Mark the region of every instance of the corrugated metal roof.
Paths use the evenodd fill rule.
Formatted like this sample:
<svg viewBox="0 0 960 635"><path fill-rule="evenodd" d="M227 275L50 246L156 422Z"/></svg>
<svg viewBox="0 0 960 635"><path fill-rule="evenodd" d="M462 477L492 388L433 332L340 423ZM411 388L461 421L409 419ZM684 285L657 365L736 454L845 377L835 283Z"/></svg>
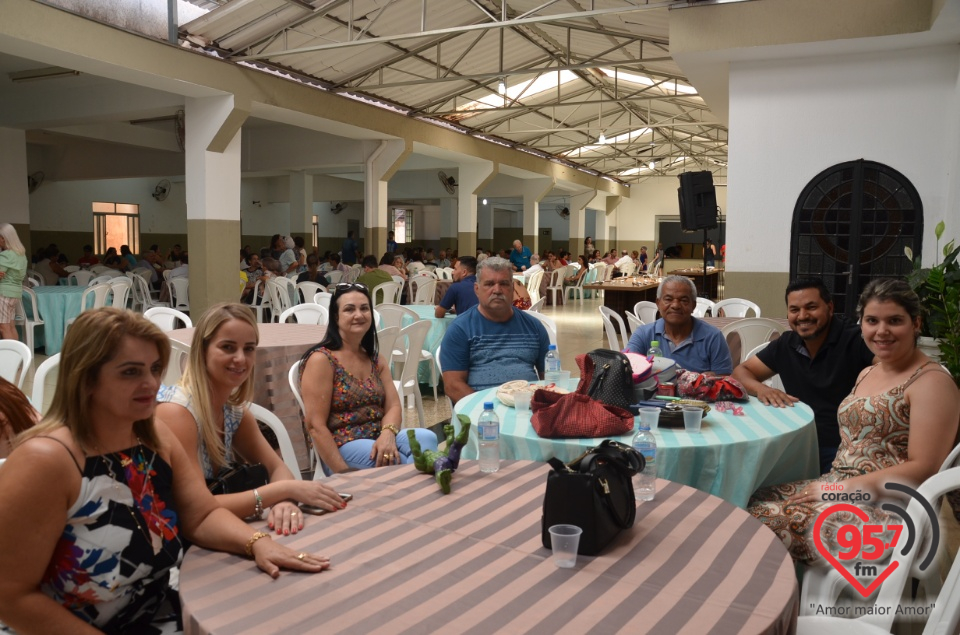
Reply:
<svg viewBox="0 0 960 635"><path fill-rule="evenodd" d="M709 112L669 56L667 6L674 3L631 0L554 1L508 0L504 17L500 0L231 0L181 28L182 34L236 61L246 60L293 71L317 80L329 88L378 99L410 110L410 115L450 120L477 132L565 157L613 175L653 160L676 161L681 155L696 158L706 170L726 165L726 130L713 123ZM540 92L510 93L516 85L542 77L555 77L562 68L566 82ZM608 140L622 137L615 144L578 150L582 145L595 145L601 132ZM497 95L501 78L507 83L507 99ZM648 126L653 129L644 135L625 136Z"/></svg>

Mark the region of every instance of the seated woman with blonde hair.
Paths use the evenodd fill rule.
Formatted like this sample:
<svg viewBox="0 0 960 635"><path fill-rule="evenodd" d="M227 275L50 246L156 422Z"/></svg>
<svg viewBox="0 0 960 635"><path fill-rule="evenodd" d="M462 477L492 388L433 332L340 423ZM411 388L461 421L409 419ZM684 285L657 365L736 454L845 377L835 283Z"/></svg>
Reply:
<svg viewBox="0 0 960 635"><path fill-rule="evenodd" d="M18 389L16 385L0 377L0 459L5 459L13 449L14 441L16 436L32 427L40 420L40 416L24 393Z"/></svg>
<svg viewBox="0 0 960 635"><path fill-rule="evenodd" d="M263 436L247 405L252 401L255 381L254 372L259 332L250 307L235 303L214 305L204 313L195 326L188 364L178 385L161 387L158 396L157 416L175 433L192 461L208 481L215 479L221 471L238 463L263 464L269 476L269 483L252 490L215 496L218 502L239 517L259 516L269 506L268 526L279 534L297 533L303 526L304 520L297 503L305 503L332 511L345 506L335 491L321 482L297 480Z"/></svg>
<svg viewBox="0 0 960 635"><path fill-rule="evenodd" d="M820 512L835 503L826 501L825 493L868 494L873 502L886 494L886 482L901 483L916 488L938 470L955 444L960 416L960 394L950 374L915 346L921 323L919 298L905 281L894 279L877 279L869 282L860 297L858 308L863 339L880 362L863 370L850 394L840 403L838 414L841 442L829 472L815 479L762 488L751 497L747 510L778 535L796 561L809 564L822 559L813 539L813 526ZM834 554L838 530L845 524L861 525L861 519L847 511L831 514L825 521L824 540ZM876 504L857 504L867 515L869 524L899 524L900 520L887 514ZM890 542L892 532L886 531L883 540Z"/></svg>
<svg viewBox="0 0 960 635"><path fill-rule="evenodd" d="M69 329L63 343L56 390L49 412L40 423L18 436L16 446L0 470L0 563L0 630L9 627L19 633L148 633L152 621L171 596L170 571L182 561L186 540L206 548L247 555L272 577L277 577L280 567L314 573L329 567L328 558L290 550L251 528L215 502L181 445L165 426L154 425L155 396L170 353L169 338L152 323L134 312L113 308L84 311Z"/></svg>

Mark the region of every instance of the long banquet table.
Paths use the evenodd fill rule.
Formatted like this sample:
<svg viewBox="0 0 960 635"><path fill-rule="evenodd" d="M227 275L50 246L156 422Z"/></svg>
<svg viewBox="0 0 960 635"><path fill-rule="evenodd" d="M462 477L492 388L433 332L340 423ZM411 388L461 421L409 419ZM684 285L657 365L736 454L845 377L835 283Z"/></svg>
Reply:
<svg viewBox="0 0 960 635"><path fill-rule="evenodd" d="M792 560L776 535L741 509L690 487L659 480L656 500L639 504L635 527L622 533L599 557L580 556L574 569L556 569L540 541L540 519L547 465L526 461L503 462L497 474L481 474L475 461L464 461L453 479L452 494L443 496L431 477L417 473L411 464L334 476L328 483L355 496L345 509L322 517L309 517L302 533L274 539L296 550L329 555L333 567L317 575L283 572L273 581L247 558L193 547L186 554L179 578L185 633L226 635L286 633L474 633L534 633L767 634L795 633L799 596ZM265 525L259 520L250 532Z"/></svg>
<svg viewBox="0 0 960 635"><path fill-rule="evenodd" d="M818 476L817 434L812 410L801 402L790 408L769 408L752 397L749 403L743 404L743 417L712 410L704 417L700 434L687 433L683 428L660 428L654 432L658 447L657 472L659 477L691 486L719 497L741 507L745 507L751 495L758 487ZM601 438L576 438L548 439L539 437L531 424L531 412L520 413L496 399L496 387L466 396L455 405L454 414L466 414L475 425L485 401L492 401L500 422L500 455L506 459L528 459L542 461L555 457L567 462L600 443ZM476 425L470 430L470 441L462 453L465 458L476 459L478 455ZM634 432L612 438L627 444L631 443ZM565 388L575 389L578 380L571 380ZM455 428L459 431L459 421L454 417Z"/></svg>

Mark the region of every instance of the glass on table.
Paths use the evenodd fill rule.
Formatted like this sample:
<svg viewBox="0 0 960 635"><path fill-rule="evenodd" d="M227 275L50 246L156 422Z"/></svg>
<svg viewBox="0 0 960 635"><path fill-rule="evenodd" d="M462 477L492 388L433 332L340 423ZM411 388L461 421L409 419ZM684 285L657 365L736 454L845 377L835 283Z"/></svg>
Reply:
<svg viewBox="0 0 960 635"><path fill-rule="evenodd" d="M641 407L639 411L641 422L644 426L649 428L652 431L658 428L659 417L661 412L661 408L655 407Z"/></svg>

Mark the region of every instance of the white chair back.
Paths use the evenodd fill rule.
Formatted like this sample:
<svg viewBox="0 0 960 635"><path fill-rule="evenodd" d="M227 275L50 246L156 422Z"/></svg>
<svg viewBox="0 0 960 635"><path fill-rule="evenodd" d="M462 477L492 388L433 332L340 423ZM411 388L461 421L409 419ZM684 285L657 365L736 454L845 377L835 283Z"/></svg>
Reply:
<svg viewBox="0 0 960 635"><path fill-rule="evenodd" d="M303 302L308 303L313 302L313 299L318 292L325 292L325 288L323 284L307 281L296 283L296 289L298 293L298 302Z"/></svg>
<svg viewBox="0 0 960 635"><path fill-rule="evenodd" d="M532 302L534 302L540 299L540 287L544 273L542 270L536 272L529 277L526 284L526 287Z"/></svg>
<svg viewBox="0 0 960 635"><path fill-rule="evenodd" d="M296 480L302 480L300 468L296 458L296 453L290 438L289 434L281 420L272 411L252 402L249 406L249 410L256 420L267 425L275 435L277 439L280 453L282 460L291 472Z"/></svg>
<svg viewBox="0 0 960 635"><path fill-rule="evenodd" d="M297 304L289 308L282 313L279 318L279 323L285 323L291 316L297 324L302 324L328 325L329 320L328 310L324 307L314 303Z"/></svg>
<svg viewBox="0 0 960 635"><path fill-rule="evenodd" d="M81 312L88 310L97 309L106 306L108 296L113 288L108 284L97 284L87 287L81 295ZM93 300L92 306L86 306L92 296Z"/></svg>
<svg viewBox="0 0 960 635"><path fill-rule="evenodd" d="M35 271L36 270L28 269L26 275L25 280L29 280L32 284L32 286L45 286L45 280L42 275ZM69 275L68 278L69 281Z"/></svg>
<svg viewBox="0 0 960 635"><path fill-rule="evenodd" d="M567 267L560 267L551 272L546 291L551 294L551 302L553 306L557 306L558 302L557 300L558 294L562 299L563 293L563 280L567 270Z"/></svg>
<svg viewBox="0 0 960 635"><path fill-rule="evenodd" d="M744 318L730 323L721 328L721 332L728 344L734 351L734 333L739 337L741 354L751 351L761 344L770 341L772 335L782 333L789 328L770 318ZM733 359L734 367L738 364L739 360Z"/></svg>
<svg viewBox="0 0 960 635"><path fill-rule="evenodd" d="M268 296L272 313L271 321L278 322L281 314L292 306L286 286L281 283L282 278L277 278L266 282L264 295Z"/></svg>
<svg viewBox="0 0 960 635"><path fill-rule="evenodd" d="M172 308L182 311L189 311L190 307L189 300L189 279L186 277L172 277L166 282L169 286L171 304Z"/></svg>
<svg viewBox="0 0 960 635"><path fill-rule="evenodd" d="M557 336L557 325L553 319L541 313L528 311L527 314L541 322L544 326L547 332L551 344L558 345Z"/></svg>
<svg viewBox="0 0 960 635"><path fill-rule="evenodd" d="M4 339L0 341L0 377L22 389L25 378L33 359L33 352L27 345L17 340Z"/></svg>
<svg viewBox="0 0 960 635"><path fill-rule="evenodd" d="M620 273L624 276L632 276L636 271L636 264L632 262L626 263L620 268Z"/></svg>
<svg viewBox="0 0 960 635"><path fill-rule="evenodd" d="M314 303L322 307L327 309L329 314L329 308L330 302L332 298L332 293L324 291L320 291L314 295L313 300Z"/></svg>
<svg viewBox="0 0 960 635"><path fill-rule="evenodd" d="M748 351L742 358L741 363L742 363L754 356L764 349L769 345L770 341L766 341L761 344ZM764 384L782 391L784 391L784 387L778 373L772 377L762 382Z"/></svg>
<svg viewBox="0 0 960 635"><path fill-rule="evenodd" d="M414 311L401 305L393 304L381 304L376 308L381 317L381 323L380 328L391 326L395 326L400 330L403 326L403 318L408 317L413 321L420 320L419 315Z"/></svg>
<svg viewBox="0 0 960 635"><path fill-rule="evenodd" d="M400 330L398 340L405 339L404 348L405 352L403 367L400 378L397 383L402 405L405 397L410 396L414 398L417 409L419 427L423 427L426 422L417 376L424 341L431 326L430 320L418 320ZM402 407L402 414L404 425L406 422L406 408Z"/></svg>
<svg viewBox="0 0 960 635"><path fill-rule="evenodd" d="M178 310L167 307L153 307L144 312L144 316L165 332L167 332L181 328L177 323L178 321L183 323L183 328L192 328L193 326L191 318Z"/></svg>
<svg viewBox="0 0 960 635"><path fill-rule="evenodd" d="M133 280L127 277L117 277L108 282L112 290L112 300L110 306L118 308L127 308L127 306L133 286Z"/></svg>
<svg viewBox="0 0 960 635"><path fill-rule="evenodd" d="M657 307L656 303L648 301L639 301L634 306L634 313L643 323L648 324L653 323L657 318L658 307Z"/></svg>
<svg viewBox="0 0 960 635"><path fill-rule="evenodd" d="M714 317L719 317L722 311L724 317L746 317L748 310L753 310L756 317L761 317L761 311L758 305L748 300L740 298L728 298L720 301L714 304L712 311Z"/></svg>
<svg viewBox="0 0 960 635"><path fill-rule="evenodd" d="M599 310L601 314L610 350L621 351L626 347L626 342L621 343L620 337L614 325L614 320L619 328L619 332L626 336L627 330L620 315L611 309L605 306L600 306Z"/></svg>
<svg viewBox="0 0 960 635"><path fill-rule="evenodd" d="M394 281L382 283L378 285L370 292L375 306L386 303L393 304L399 304L402 289L402 285Z"/></svg>
<svg viewBox="0 0 960 635"><path fill-rule="evenodd" d="M715 303L707 298L698 297L696 301L696 306L693 312L693 316L701 318L706 316L708 312L712 315L714 314L712 313Z"/></svg>
<svg viewBox="0 0 960 635"><path fill-rule="evenodd" d="M644 325L644 322L637 317L634 313L630 311L626 311L627 322L630 334L631 336L639 327Z"/></svg>
<svg viewBox="0 0 960 635"><path fill-rule="evenodd" d="M161 382L165 385L172 385L177 384L182 376L188 362L190 353L190 345L171 338L171 355L164 375Z"/></svg>
<svg viewBox="0 0 960 635"><path fill-rule="evenodd" d="M436 278L431 278L424 280L421 273L416 282L416 291L413 304L418 304L433 305L435 298L437 282Z"/></svg>
<svg viewBox="0 0 960 635"><path fill-rule="evenodd" d="M303 402L299 379L300 368L302 361L299 360L293 364L288 372L288 383L296 400L301 413L305 418L306 412L304 402ZM314 447L310 452L310 460L313 471L313 481L325 479L326 477L322 463Z"/></svg>
<svg viewBox="0 0 960 635"><path fill-rule="evenodd" d="M105 274L97 277L93 278L88 282L87 286L91 286L99 284L108 284L116 277L109 275Z"/></svg>
<svg viewBox="0 0 960 635"><path fill-rule="evenodd" d="M542 297L533 303L531 305L527 311L534 313L539 313L542 309L542 308L545 303L546 299L545 297Z"/></svg>
<svg viewBox="0 0 960 635"><path fill-rule="evenodd" d="M35 329L37 326L44 327L44 321L39 311L36 293L30 287L23 287L21 300L16 307L15 321L20 323L24 331L24 337L27 346L32 352L35 348ZM23 298L26 298L30 308L31 312L30 316L27 315L24 304Z"/></svg>
<svg viewBox="0 0 960 635"><path fill-rule="evenodd" d="M46 411L44 402L46 391L47 376L52 373L55 379L57 376L57 372L60 361L60 353L56 353L48 358L38 366L34 375L33 386L31 393L31 401L35 408L42 414Z"/></svg>
<svg viewBox="0 0 960 635"><path fill-rule="evenodd" d="M339 283L343 281L343 272L339 270L334 270L327 273L325 275L330 284L335 284Z"/></svg>

